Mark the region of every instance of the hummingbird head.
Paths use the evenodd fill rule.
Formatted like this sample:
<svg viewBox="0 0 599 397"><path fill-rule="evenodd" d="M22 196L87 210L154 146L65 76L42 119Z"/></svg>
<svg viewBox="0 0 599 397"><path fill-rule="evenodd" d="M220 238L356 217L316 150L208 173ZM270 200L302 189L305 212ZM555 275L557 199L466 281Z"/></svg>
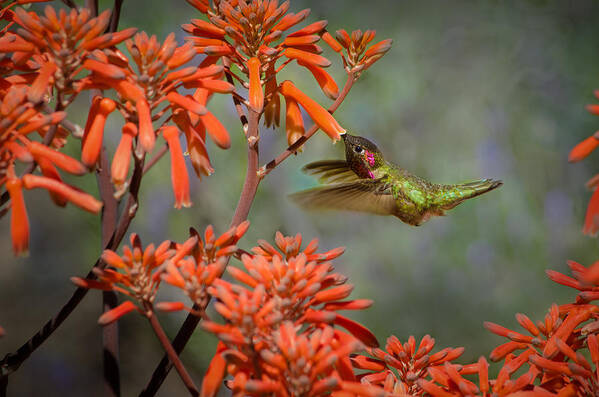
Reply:
<svg viewBox="0 0 599 397"><path fill-rule="evenodd" d="M382 165L384 162L382 154L374 143L363 137L351 135L347 133L342 135L345 146L346 160L352 171L362 178L366 178L375 179L373 171Z"/></svg>

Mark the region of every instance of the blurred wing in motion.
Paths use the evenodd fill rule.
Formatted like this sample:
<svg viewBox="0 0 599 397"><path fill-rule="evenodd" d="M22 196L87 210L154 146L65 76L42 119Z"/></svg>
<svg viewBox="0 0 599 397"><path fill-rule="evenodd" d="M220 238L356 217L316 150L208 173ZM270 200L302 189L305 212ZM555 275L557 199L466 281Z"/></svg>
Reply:
<svg viewBox="0 0 599 397"><path fill-rule="evenodd" d="M360 179L355 182L340 183L327 186L318 187L298 192L290 195L290 198L300 206L310 209L329 209L365 212L381 215L394 215L396 208L396 204L390 189L386 184L380 182L380 180L366 180Z"/></svg>
<svg viewBox="0 0 599 397"><path fill-rule="evenodd" d="M345 160L324 160L322 161L312 162L303 167L302 171L310 175L318 177L321 183L328 183L351 182L359 180L359 178L349 167Z"/></svg>

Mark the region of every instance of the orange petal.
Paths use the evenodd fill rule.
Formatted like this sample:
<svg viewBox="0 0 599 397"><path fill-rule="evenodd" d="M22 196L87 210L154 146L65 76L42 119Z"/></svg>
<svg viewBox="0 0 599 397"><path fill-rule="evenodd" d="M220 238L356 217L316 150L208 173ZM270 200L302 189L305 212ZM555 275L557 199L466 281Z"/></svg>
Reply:
<svg viewBox="0 0 599 397"><path fill-rule="evenodd" d="M209 56L213 56L217 57L226 56L234 54L235 51L231 46L228 45L224 46L207 46L203 48L200 52L201 52Z"/></svg>
<svg viewBox="0 0 599 397"><path fill-rule="evenodd" d="M6 183L6 187L11 199L11 232L13 251L16 255L26 255L28 251L29 235L29 223L22 191L22 181L16 178L9 178Z"/></svg>
<svg viewBox="0 0 599 397"><path fill-rule="evenodd" d="M200 177L203 175L210 176L214 171L212 166L205 146L203 142L198 139L192 138L192 140L188 141L187 150L189 154L192 165L197 176Z"/></svg>
<svg viewBox="0 0 599 397"><path fill-rule="evenodd" d="M82 163L75 159L40 143L33 141L28 144L28 148L31 153L38 162L41 158L45 158L65 171L75 175L82 175L87 172L87 168Z"/></svg>
<svg viewBox="0 0 599 397"><path fill-rule="evenodd" d="M189 181L182 150L179 139L179 132L177 128L173 126L166 126L163 130L163 137L168 143L171 161L171 177L174 195L175 197L175 208L187 207L191 206L191 202L189 194Z"/></svg>
<svg viewBox="0 0 599 397"><path fill-rule="evenodd" d="M17 52L29 52L33 51L36 47L31 43L21 40L15 40L10 36L5 36L0 42L0 53Z"/></svg>
<svg viewBox="0 0 599 397"><path fill-rule="evenodd" d="M105 34L94 38L90 40L85 40L81 45L82 48L91 51L95 49L104 49L115 45L130 38L137 32L137 28L128 28L118 32Z"/></svg>
<svg viewBox="0 0 599 397"><path fill-rule="evenodd" d="M129 121L123 126L121 139L114 155L111 165L111 175L112 181L115 185L120 186L125 182L128 173L131 157L131 151L133 138L137 135L137 126Z"/></svg>
<svg viewBox="0 0 599 397"><path fill-rule="evenodd" d="M391 39L385 39L387 40L383 40L367 49L365 53L364 52L364 57L369 57L386 53L391 47L393 40Z"/></svg>
<svg viewBox="0 0 599 397"><path fill-rule="evenodd" d="M341 29L336 31L336 38L339 43L345 48L349 48L351 42L352 42L351 38L347 32L343 29Z"/></svg>
<svg viewBox="0 0 599 397"><path fill-rule="evenodd" d="M299 106L295 100L290 97L286 97L286 130L288 145L292 145L296 141L305 134L304 124L303 120Z"/></svg>
<svg viewBox="0 0 599 397"><path fill-rule="evenodd" d="M341 315L337 314L334 323L337 325L341 326L351 333L355 337L366 345L370 347L378 347L379 344L376 338L372 332L362 325L352 320Z"/></svg>
<svg viewBox="0 0 599 397"><path fill-rule="evenodd" d="M249 97L250 105L256 113L261 113L263 109L264 101L264 94L261 83L260 78L260 70L261 64L259 58L253 57L247 61L247 65L249 73Z"/></svg>
<svg viewBox="0 0 599 397"><path fill-rule="evenodd" d="M320 40L320 36L316 35L308 35L304 36L298 37L293 37L289 36L284 40L282 44L289 47L300 46L311 44L313 44L319 41Z"/></svg>
<svg viewBox="0 0 599 397"><path fill-rule="evenodd" d="M168 69L172 70L177 68L190 61L196 54L196 49L194 48L192 43L185 43L185 44L175 49L173 54L166 63Z"/></svg>
<svg viewBox="0 0 599 397"><path fill-rule="evenodd" d="M210 6L209 0L186 0L189 4L196 8L201 12L205 14L208 10Z"/></svg>
<svg viewBox="0 0 599 397"><path fill-rule="evenodd" d="M45 115L40 117L33 120L28 120L28 123L18 129L18 133L23 135L28 134L33 131L38 130L48 125L58 124L60 122L66 117L66 112L60 111L61 112L56 112L49 115ZM26 111L24 114L28 112Z"/></svg>
<svg viewBox="0 0 599 397"><path fill-rule="evenodd" d="M385 362L377 359L360 355L358 355L351 358L351 360L355 367L359 369L364 369L378 372L383 371L386 367Z"/></svg>
<svg viewBox="0 0 599 397"><path fill-rule="evenodd" d="M599 185L595 190L589 202L586 213L584 226L583 233L589 235L596 235L599 230Z"/></svg>
<svg viewBox="0 0 599 397"><path fill-rule="evenodd" d="M340 310L361 310L371 307L374 301L367 299L357 299L353 300L344 302L330 302L325 304L324 309L325 310L337 311Z"/></svg>
<svg viewBox="0 0 599 397"><path fill-rule="evenodd" d="M211 361L204 377L201 389L201 397L215 397L221 385L222 385L225 374L226 366L226 361L221 353L227 349L226 345L222 341L218 341L217 350Z"/></svg>
<svg viewBox="0 0 599 397"><path fill-rule="evenodd" d="M108 264L109 265L118 268L125 268L128 266L127 265L119 255L115 252L111 250L104 250L102 254L102 260Z"/></svg>
<svg viewBox="0 0 599 397"><path fill-rule="evenodd" d="M524 335L506 328L497 324L490 322L484 322L484 327L491 332L497 335L501 336L506 337L516 342L525 343L532 343L532 337L530 336Z"/></svg>
<svg viewBox="0 0 599 397"><path fill-rule="evenodd" d="M190 96L183 96L175 92L170 92L167 96L167 100L173 104L177 105L198 115L204 115L207 111L205 107L197 102Z"/></svg>
<svg viewBox="0 0 599 397"><path fill-rule="evenodd" d="M187 81L193 79L219 78L222 74L224 69L222 65L213 64L203 67L195 68L197 67L190 67L195 70L193 74L182 79L182 81Z"/></svg>
<svg viewBox="0 0 599 397"><path fill-rule="evenodd" d="M589 349L591 355L591 359L595 364L599 363L599 344L598 340L597 335L593 334L591 334L587 336L587 345Z"/></svg>
<svg viewBox="0 0 599 397"><path fill-rule="evenodd" d="M581 142L576 145L571 151L568 158L568 162L576 162L581 160L585 158L593 151L599 146L599 139L593 135L587 138Z"/></svg>
<svg viewBox="0 0 599 397"><path fill-rule="evenodd" d="M317 81L322 90L326 96L333 100L337 98L339 94L339 89L336 83L332 77L323 69L319 67L302 61L298 61L298 64L305 67L310 70L314 77Z"/></svg>
<svg viewBox="0 0 599 397"><path fill-rule="evenodd" d="M587 105L586 108L589 112L595 115L599 115L599 105Z"/></svg>
<svg viewBox="0 0 599 397"><path fill-rule="evenodd" d="M103 204L92 196L84 192L75 189L65 184L50 178L29 174L23 175L23 185L26 189L41 188L54 192L62 196L69 201L81 208L92 213L98 213L102 207Z"/></svg>
<svg viewBox="0 0 599 397"><path fill-rule="evenodd" d="M295 32L290 33L287 37L296 37L300 36L313 35L319 33L324 29L325 29L329 22L325 20L321 20L313 23Z"/></svg>
<svg viewBox="0 0 599 397"><path fill-rule="evenodd" d="M164 80L162 81L166 82L170 82L178 80L185 81L185 78L193 78L194 74L196 71L196 67L187 67L182 69L174 71L165 76Z"/></svg>
<svg viewBox="0 0 599 397"><path fill-rule="evenodd" d="M310 64L321 67L327 67L331 65L331 63L329 60L322 56L305 51L294 48L285 48L284 55L289 58L303 61Z"/></svg>
<svg viewBox="0 0 599 397"><path fill-rule="evenodd" d="M162 301L164 302L159 302L155 304L155 307L159 310L167 312L171 312L183 310L185 309L185 305L181 302L166 302Z"/></svg>
<svg viewBox="0 0 599 397"><path fill-rule="evenodd" d="M98 324L102 325L106 325L111 323L117 320L124 315L132 311L137 309L134 303L130 301L126 301L121 304L115 308L111 310L104 313L98 320Z"/></svg>
<svg viewBox="0 0 599 397"><path fill-rule="evenodd" d="M339 300L344 299L350 295L354 287L354 286L350 284L346 284L320 291L316 293L313 299L313 303L321 303L331 301L335 301Z"/></svg>
<svg viewBox="0 0 599 397"><path fill-rule="evenodd" d="M38 103L42 101L44 95L48 90L50 79L53 76L57 69L57 66L52 62L45 62L42 66L37 77L31 86L28 91L28 100L34 103Z"/></svg>
<svg viewBox="0 0 599 397"><path fill-rule="evenodd" d="M152 151L155 145L155 139L156 139L153 127L152 122L151 114L149 105L145 98L140 100L136 104L136 108L138 116L139 127L138 131L139 135L139 143L144 152L149 153Z"/></svg>
<svg viewBox="0 0 599 397"><path fill-rule="evenodd" d="M332 323L336 318L336 313L329 311L308 309L304 316L305 322L312 323Z"/></svg>
<svg viewBox="0 0 599 397"><path fill-rule="evenodd" d="M91 71L112 79L121 80L125 78L126 76L123 70L115 65L109 64L92 59L88 59L84 61L82 66L87 69Z"/></svg>
<svg viewBox="0 0 599 397"><path fill-rule="evenodd" d="M216 38L220 39L224 38L225 34L226 34L225 30L218 27L207 21L199 19L192 19L191 22L195 28L199 30L197 35L210 38Z"/></svg>
<svg viewBox="0 0 599 397"><path fill-rule="evenodd" d="M324 32L322 36L321 36L323 40L324 41L336 52L340 53L341 52L343 48L335 38L328 32Z"/></svg>
<svg viewBox="0 0 599 397"><path fill-rule="evenodd" d="M210 78L198 79L200 80L188 81L184 82L183 86L186 88L204 88L208 90L213 92L225 94L230 93L234 91L234 86L226 81Z"/></svg>
<svg viewBox="0 0 599 397"><path fill-rule="evenodd" d="M4 148L11 152L19 161L24 162L32 162L34 159L29 149L26 149L25 147L14 141L10 141L3 143Z"/></svg>
<svg viewBox="0 0 599 397"><path fill-rule="evenodd" d="M82 148L81 159L83 163L90 168L94 166L99 156L102 147L104 128L107 117L111 112L115 110L116 106L115 102L108 98L102 98L98 106L97 113L92 122L88 133L83 141Z"/></svg>
<svg viewBox="0 0 599 397"><path fill-rule="evenodd" d="M37 162L40 167L43 176L57 180L59 182L63 182L55 166L47 158L42 157L38 159L37 158ZM51 198L53 202L57 205L61 207L65 206L67 202L63 197L53 192L49 192Z"/></svg>
<svg viewBox="0 0 599 397"><path fill-rule="evenodd" d="M496 362L502 359L507 355L511 353L516 350L528 348L527 344L510 341L499 346L494 349L490 354L490 359L495 362Z"/></svg>
<svg viewBox="0 0 599 397"><path fill-rule="evenodd" d="M187 151L197 176L201 178L202 174L208 176L214 171L212 167L206 150L204 141L205 137L205 128L203 124L199 122L194 128L191 124L190 118L193 116L199 118L199 116L187 112L181 109L178 109L173 112L173 120L184 133L187 141Z"/></svg>
<svg viewBox="0 0 599 397"><path fill-rule="evenodd" d="M225 46L226 42L222 40L219 39L209 38L190 36L186 37L185 36L185 40L190 42L194 44L194 46L198 47L215 46Z"/></svg>
<svg viewBox="0 0 599 397"><path fill-rule="evenodd" d="M584 290L584 285L577 280L571 277L565 275L556 271L548 269L546 272L547 276L553 281L560 284L573 288L580 290Z"/></svg>
<svg viewBox="0 0 599 397"><path fill-rule="evenodd" d="M287 80L280 85L280 93L286 97L290 97L297 101L303 107L318 126L333 139L334 142L340 139L340 135L346 132L338 123L328 111L322 107L312 99L297 88L292 82Z"/></svg>
<svg viewBox="0 0 599 397"><path fill-rule="evenodd" d="M145 98L144 90L138 86L125 80L119 80L115 82L114 80L106 80L102 81L100 80L101 83L106 83L112 87L124 98L135 103ZM99 80L98 78L94 78L94 80Z"/></svg>
<svg viewBox="0 0 599 397"><path fill-rule="evenodd" d="M301 22L309 15L311 9L304 9L296 14L292 13L285 14L285 16L270 30L274 31L279 30L284 31Z"/></svg>
<svg viewBox="0 0 599 397"><path fill-rule="evenodd" d="M218 119L210 112L206 110L206 114L200 116L201 121L205 126L213 141L220 147L224 149L228 149L231 143L229 135L226 129Z"/></svg>

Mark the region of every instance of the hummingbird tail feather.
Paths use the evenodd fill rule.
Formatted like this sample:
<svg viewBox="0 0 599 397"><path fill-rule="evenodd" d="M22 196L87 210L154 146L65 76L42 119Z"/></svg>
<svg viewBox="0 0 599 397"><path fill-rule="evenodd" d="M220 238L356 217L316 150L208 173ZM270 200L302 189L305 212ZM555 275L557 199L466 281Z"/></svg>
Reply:
<svg viewBox="0 0 599 397"><path fill-rule="evenodd" d="M458 196L455 199L443 206L443 209L449 209L453 208L467 199L473 198L495 189L503 185L503 182L499 180L485 179L462 184L455 185L454 196Z"/></svg>
<svg viewBox="0 0 599 397"><path fill-rule="evenodd" d="M480 195L495 189L503 185L503 182L499 180L486 179L477 181L459 185L458 186L463 189L467 194L466 198L472 198Z"/></svg>

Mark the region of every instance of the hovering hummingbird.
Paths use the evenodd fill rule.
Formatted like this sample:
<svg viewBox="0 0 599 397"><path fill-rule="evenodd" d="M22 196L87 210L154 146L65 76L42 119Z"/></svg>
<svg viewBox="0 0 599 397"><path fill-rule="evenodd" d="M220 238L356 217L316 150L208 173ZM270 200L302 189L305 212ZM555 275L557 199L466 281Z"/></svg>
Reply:
<svg viewBox="0 0 599 397"><path fill-rule="evenodd" d="M326 160L310 163L303 167L303 171L309 174L318 176L320 181L330 184L294 193L290 197L299 205L310 208L346 210L366 212L382 215L394 215L404 222L417 227L433 216L442 216L446 210L451 209L466 200L478 196L501 186L503 182L489 179L450 185L434 184L412 174L396 165L386 161L382 154L375 144L363 137L346 134L342 135L344 141L346 160Z"/></svg>

